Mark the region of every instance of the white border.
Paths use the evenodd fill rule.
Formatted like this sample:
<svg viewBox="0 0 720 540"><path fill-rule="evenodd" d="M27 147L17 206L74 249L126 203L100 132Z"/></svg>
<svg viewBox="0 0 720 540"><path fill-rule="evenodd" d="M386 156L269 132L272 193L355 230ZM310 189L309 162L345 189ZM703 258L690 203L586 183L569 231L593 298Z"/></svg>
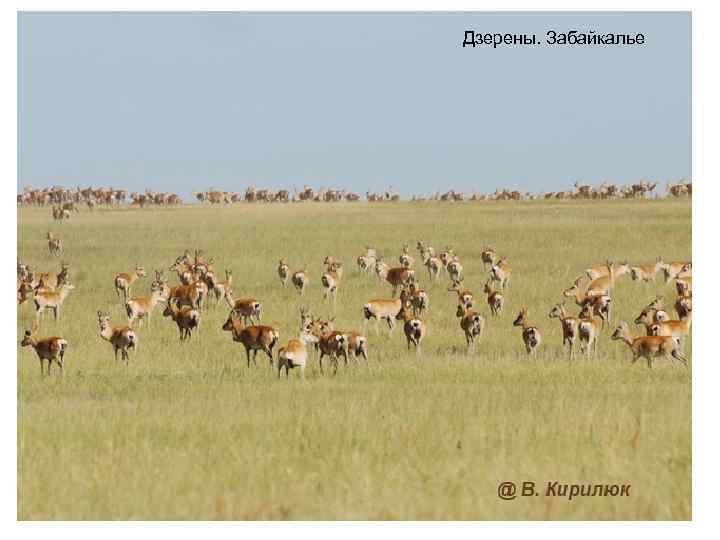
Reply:
<svg viewBox="0 0 720 540"><path fill-rule="evenodd" d="M68 524L48 530L48 525L16 524L16 386L14 361L17 349L15 330L9 311L0 313L3 345L6 350L5 376L0 378L2 402L0 409L3 431L1 493L2 525L6 538L18 536L72 535L73 539L102 535L104 539L115 539L128 534L157 535L171 534L179 538L196 536L200 527L215 534L229 537L241 534L280 536L292 531L294 535L316 538L336 538L339 533L348 539L372 534L391 535L408 532L419 537L434 537L445 531L459 537L474 537L478 534L501 534L505 537L559 537L605 538L609 535L650 534L656 539L709 533L713 530L718 512L714 490L718 479L716 460L719 454L715 416L720 410L715 383L719 381L710 325L714 323L708 299L718 294L710 285L712 269L720 268L720 259L716 253L718 224L715 201L719 201L717 154L718 99L717 50L715 43L720 25L717 8L712 3L630 0L598 3L556 2L386 1L374 0L342 3L307 1L301 3L273 1L191 1L129 0L122 2L64 2L34 1L16 2L14 6L3 5L0 32L2 43L2 73L7 74L1 87L3 128L1 149L4 182L0 189L0 199L9 211L0 213L5 231L16 229L16 213L9 210L15 199L17 140L16 122L17 56L16 10L199 10L220 11L243 10L265 11L282 10L386 11L565 10L574 11L693 10L693 179L696 185L693 207L693 262L697 272L694 332L693 403L693 524L681 524L580 522L570 523L392 523L377 525L363 523L311 524L241 524L242 529L226 524L155 524L103 526L88 524ZM8 254L2 269L4 281L9 282L13 262ZM11 253L8 239L4 253ZM12 305L8 294L4 305Z"/></svg>

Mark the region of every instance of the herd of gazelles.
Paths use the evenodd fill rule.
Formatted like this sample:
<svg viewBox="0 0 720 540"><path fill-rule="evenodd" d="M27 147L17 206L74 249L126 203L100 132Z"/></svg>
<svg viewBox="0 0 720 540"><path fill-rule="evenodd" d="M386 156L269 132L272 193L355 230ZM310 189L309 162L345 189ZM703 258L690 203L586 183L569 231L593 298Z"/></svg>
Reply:
<svg viewBox="0 0 720 540"><path fill-rule="evenodd" d="M245 347L248 366L262 350L280 372L298 367L303 375L310 355L310 344L317 352L321 373L323 358L327 356L337 372L340 357L347 365L349 356L367 358L367 338L363 332L334 330L333 319L313 318L307 309L301 306L299 335L278 350L277 361L272 356L280 335L275 327L260 324L263 304L254 298L233 298L232 272L225 269L225 282L217 280L212 259L206 260L198 250L192 258L187 250L168 269L177 273L180 284L171 288L163 271L156 271L149 295L131 297L133 283L147 275L143 266L115 276L114 285L118 298L122 298L128 318L128 325L112 326L109 314L97 311L100 336L111 344L116 356L128 361L130 349L137 350L138 336L132 325L148 320L157 305L164 303L163 315L176 322L181 340L187 340L200 325L202 309L213 296L218 304L224 299L232 309L222 328ZM643 356L651 368L655 357L673 358L688 366L682 354L685 338L690 335L692 306L692 266L690 262L665 262L659 257L654 264L634 267L609 261L587 269L562 296L574 299L580 310L577 317L571 315L564 301L554 306L548 316L560 320L564 344L573 358L576 341L588 356L596 351L600 331L610 320L613 287L618 278L629 273L634 281L651 282L662 272L667 283L675 281L678 296L674 306L679 318L673 321L664 309L663 297L659 296L643 309L634 323L645 326L647 336L633 336L626 322L622 320L610 339L624 341L631 349L634 362ZM392 298L371 300L363 306L364 325L374 318L378 335L380 322L386 321L391 335L397 321L401 321L409 350L414 347L418 356L428 328L423 317L429 307L429 295L415 279L414 258L406 244L399 258L399 266L391 267L370 247L356 259L361 273L372 273L392 286ZM68 279L69 264L61 263L61 271L35 274L18 260L17 305L32 297L37 311L33 329L26 331L21 346L33 346L39 358L42 372L44 359L48 361L48 374L53 360L62 368L68 342L61 337L35 337L43 312L52 310L55 320L59 318L61 306L73 288ZM457 315L470 353L474 351L477 340L482 338L486 325L485 317L473 309L475 302L474 293L463 288L463 265L450 247L437 254L431 246L419 240L417 250L431 282L437 281L444 271L452 282L447 291L457 294ZM500 316L513 271L507 260L487 246L480 254L484 269L490 268L484 291L491 316ZM321 277L325 300L334 302L343 277L343 264L331 255L324 259L326 270ZM522 338L527 354L535 355L542 341L540 330L530 322L528 308L522 307L512 326L522 327ZM292 272L284 258L280 260L276 271L284 288L290 282L303 297L310 280L306 270ZM48 248L51 255L58 256L63 252L62 240L48 232Z"/></svg>

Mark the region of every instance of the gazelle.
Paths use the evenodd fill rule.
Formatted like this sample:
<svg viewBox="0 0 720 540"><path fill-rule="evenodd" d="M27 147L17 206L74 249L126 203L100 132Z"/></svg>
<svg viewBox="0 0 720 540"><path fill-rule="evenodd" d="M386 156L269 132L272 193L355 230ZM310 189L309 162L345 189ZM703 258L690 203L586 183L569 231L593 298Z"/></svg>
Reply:
<svg viewBox="0 0 720 540"><path fill-rule="evenodd" d="M512 270L505 257L498 259L497 263L492 266L490 272L490 279L499 283L501 289L503 290L509 287Z"/></svg>
<svg viewBox="0 0 720 540"><path fill-rule="evenodd" d="M460 326L464 332L466 340L468 353L474 352L476 338L481 339L483 335L485 326L485 318L476 311L471 310L469 306L459 303L456 312L456 316L460 318Z"/></svg>
<svg viewBox="0 0 720 540"><path fill-rule="evenodd" d="M579 322L577 318L568 315L563 302L555 305L549 313L549 318L558 318L560 322L563 335L563 346L567 345L569 349L569 354L571 360L573 358L575 342L578 336L578 326Z"/></svg>
<svg viewBox="0 0 720 540"><path fill-rule="evenodd" d="M386 300L388 299L377 299L370 301L363 306L364 323L364 331L366 330L368 321L372 319L376 319L376 334L379 334L379 326L380 320L386 320L391 334L395 326L395 318L402 306L402 301L399 299Z"/></svg>
<svg viewBox="0 0 720 540"><path fill-rule="evenodd" d="M594 315L591 304L586 304L581 310L578 319L578 333L580 341L581 351L586 353L589 358L591 352L597 354L597 348L598 338L604 323L602 318Z"/></svg>
<svg viewBox="0 0 720 540"><path fill-rule="evenodd" d="M633 337L630 333L628 325L625 321L621 321L620 324L612 335L610 339L624 341L630 348L633 355L632 363L634 364L640 357L646 358L649 368L652 368L652 362L655 357L663 356L669 360L673 358L680 361L687 367L687 360L682 356L678 350L678 339L668 336L649 336Z"/></svg>
<svg viewBox="0 0 720 540"><path fill-rule="evenodd" d="M57 336L41 338L35 337L31 330L27 330L21 343L22 347L32 346L36 353L40 361L41 374L43 374L43 364L46 359L48 364L47 372L49 375L52 362L54 361L59 365L62 374L64 363L64 355L68 345L67 340Z"/></svg>
<svg viewBox="0 0 720 540"><path fill-rule="evenodd" d="M686 338L690 335L692 323L692 312L691 309L685 318L678 320L657 321L651 324L649 328L649 335L658 336L670 336L678 339L679 349L682 353L684 349L684 345Z"/></svg>
<svg viewBox="0 0 720 540"><path fill-rule="evenodd" d="M513 323L513 326L522 327L522 337L526 350L529 355L537 352L542 340L541 335L537 327L531 325L528 319L528 308L522 307L517 317Z"/></svg>
<svg viewBox="0 0 720 540"><path fill-rule="evenodd" d="M397 267L395 268L391 268L387 273L386 280L393 288L392 296L395 297L398 288L407 286L414 281L415 274L414 270L404 267Z"/></svg>
<svg viewBox="0 0 720 540"><path fill-rule="evenodd" d="M262 304L254 298L243 298L234 300L231 294L227 299L227 300L234 313L243 318L243 321L246 325L249 321L251 323L254 321L258 323L261 321L262 315Z"/></svg>
<svg viewBox="0 0 720 540"><path fill-rule="evenodd" d="M115 327L111 326L110 316L98 310L98 321L100 328L100 336L107 341L111 343L114 349L115 359L117 362L117 353L121 350L121 359L125 360L129 360L129 354L128 349L132 349L137 350L138 341L136 333L128 326L119 326Z"/></svg>
<svg viewBox="0 0 720 540"><path fill-rule="evenodd" d="M60 256L63 252L63 241L61 237L57 236L50 232L47 233L48 247L51 256Z"/></svg>
<svg viewBox="0 0 720 540"><path fill-rule="evenodd" d="M676 277L676 289L678 296L686 296L692 293L692 277L687 277L683 278L679 277Z"/></svg>
<svg viewBox="0 0 720 540"><path fill-rule="evenodd" d="M452 285L448 288L448 292L455 292L457 295L458 304L469 309L473 307L474 299L473 293L469 290L462 288L462 280L454 280Z"/></svg>
<svg viewBox="0 0 720 540"><path fill-rule="evenodd" d="M375 261L375 271L376 275L380 281L385 280L387 276L389 270L389 266L381 256Z"/></svg>
<svg viewBox="0 0 720 540"><path fill-rule="evenodd" d="M325 290L323 298L327 300L331 298L334 305L335 303L337 294L337 290L340 284L342 277L342 264L338 262L328 263L326 272L322 275L321 280L323 286Z"/></svg>
<svg viewBox="0 0 720 540"><path fill-rule="evenodd" d="M149 296L137 297L131 299L126 302L125 306L128 317L128 325L132 327L136 320L141 322L146 319L149 327L151 313L159 302L163 299L163 289L160 282L154 281L151 285L151 293Z"/></svg>
<svg viewBox="0 0 720 540"><path fill-rule="evenodd" d="M685 269L691 265L691 263L687 261L673 261L675 262L663 263L662 270L665 278L665 282L669 283L676 277Z"/></svg>
<svg viewBox="0 0 720 540"><path fill-rule="evenodd" d="M177 298L170 298L167 302L163 314L164 317L171 317L176 324L180 334L180 340L182 341L190 338L193 329L199 329L200 323L200 311L187 305L179 306Z"/></svg>
<svg viewBox="0 0 720 540"><path fill-rule="evenodd" d="M591 295L607 295L609 294L617 279L623 275L630 272L630 268L627 262L624 262L619 265L615 265L613 261L608 261L606 265L608 270L606 274L593 279L588 285L586 290L586 294Z"/></svg>
<svg viewBox="0 0 720 540"><path fill-rule="evenodd" d="M491 280L487 280L484 286L484 291L487 295L487 302L491 312L492 316L498 316L501 314L504 304L504 297L501 292L497 291L493 289Z"/></svg>
<svg viewBox="0 0 720 540"><path fill-rule="evenodd" d="M411 268L414 262L414 258L410 255L409 250L409 246L406 244L404 244L403 249L403 253L399 257L399 262L401 266L407 268Z"/></svg>
<svg viewBox="0 0 720 540"><path fill-rule="evenodd" d="M455 256L452 260L449 261L446 267L449 276L452 281L458 281L463 279L463 269L462 265L459 260L459 258Z"/></svg>
<svg viewBox="0 0 720 540"><path fill-rule="evenodd" d="M139 279L146 276L145 270L142 266L136 265L135 270L128 273L117 273L114 279L114 283L117 296L120 297L120 293L122 292L124 301L127 301L132 284Z"/></svg>
<svg viewBox="0 0 720 540"><path fill-rule="evenodd" d="M231 269L225 269L225 282L220 282L214 283L214 290L216 301L216 306L219 305L221 300L224 300L229 303L229 299L232 295L232 288L233 278Z"/></svg>
<svg viewBox="0 0 720 540"><path fill-rule="evenodd" d="M656 263L652 265L642 265L630 268L631 277L633 281L641 281L646 282L655 281L657 275L662 268L664 264L661 257L658 257Z"/></svg>
<svg viewBox="0 0 720 540"><path fill-rule="evenodd" d="M597 294L594 292L591 294L581 291L579 284L584 279L581 275L570 288L566 289L562 292L563 296L573 298L578 306L583 307L589 304L593 310L593 314L601 317L603 321L610 321L611 311L611 297L606 294Z"/></svg>
<svg viewBox="0 0 720 540"><path fill-rule="evenodd" d="M422 241L418 241L416 246L422 260L425 261L430 257L435 257L435 251L433 247L429 245L427 245Z"/></svg>
<svg viewBox="0 0 720 540"><path fill-rule="evenodd" d="M49 310L53 311L54 319L56 321L58 320L60 313L61 306L69 294L75 287L71 284L65 283L59 287L58 291L38 291L34 299L36 310L36 323L41 318L42 314L45 310Z"/></svg>
<svg viewBox="0 0 720 540"><path fill-rule="evenodd" d="M427 270L431 281L439 279L440 272L444 267L441 260L439 258L432 256L428 256L423 263Z"/></svg>
<svg viewBox="0 0 720 540"><path fill-rule="evenodd" d="M180 285L170 288L167 300L177 299L180 304L188 304L194 309L200 310L208 287L201 281L196 281L186 285Z"/></svg>
<svg viewBox="0 0 720 540"><path fill-rule="evenodd" d="M679 296L676 301L674 307L679 319L687 318L692 311L692 293L684 296Z"/></svg>
<svg viewBox="0 0 720 540"><path fill-rule="evenodd" d="M42 288L47 291L53 291L69 281L69 270L70 264L65 262L61 262L61 271L56 274L52 272L44 272L39 274L37 282L35 285L35 289L39 292Z"/></svg>
<svg viewBox="0 0 720 540"><path fill-rule="evenodd" d="M275 327L255 325L244 327L242 320L242 315L235 310L231 310L227 320L222 327L223 330L232 332L233 341L242 343L246 351L247 361L247 366L250 367L250 351L253 351L253 363L257 365L256 361L257 351L262 350L268 355L271 367L273 366L274 362L272 349L276 344L280 336L279 332Z"/></svg>
<svg viewBox="0 0 720 540"><path fill-rule="evenodd" d="M495 262L497 258L496 252L492 248L485 246L481 253L481 259L483 264L483 268L486 270L489 263L490 267L494 266Z"/></svg>
<svg viewBox="0 0 720 540"><path fill-rule="evenodd" d="M31 298L34 290L32 286L31 282L24 281L20 281L17 286L17 305L19 305Z"/></svg>
<svg viewBox="0 0 720 540"><path fill-rule="evenodd" d="M328 356L333 365L334 373L337 373L339 355L343 357L345 364L347 364L348 348L348 341L347 337L344 333L334 330L333 325L334 318L327 320L317 319L313 321L312 331L317 340L319 353L318 360L321 373L324 373L322 361L325 356Z"/></svg>
<svg viewBox="0 0 720 540"><path fill-rule="evenodd" d="M400 293L400 298L403 303L408 302L411 304L414 316L421 316L429 307L429 297L427 293L424 289L419 288L415 282L411 282L407 288L403 287Z"/></svg>
<svg viewBox="0 0 720 540"><path fill-rule="evenodd" d="M444 268L447 268L447 266L453 259L454 261L455 256L454 252L451 246L447 246L446 249L439 254L439 258Z"/></svg>
<svg viewBox="0 0 720 540"><path fill-rule="evenodd" d="M286 374L286 378L289 378L289 370L297 367L300 368L300 374L303 379L305 375L305 370L308 358L308 343L315 343L319 340L310 332L311 328L311 324L301 329L298 339L290 339L285 347L281 347L278 351L278 358L277 362L278 372L278 379L280 376L283 368L285 368Z"/></svg>
<svg viewBox="0 0 720 540"><path fill-rule="evenodd" d="M283 287L286 287L289 276L290 269L287 263L284 258L280 258L278 265L277 272Z"/></svg>
<svg viewBox="0 0 720 540"><path fill-rule="evenodd" d="M411 307L409 303L401 304L401 307L396 316L396 320L404 321L403 327L407 342L408 350L410 350L411 344L415 347L416 354L419 356L421 353L421 343L426 334L426 325L421 319L413 316L411 312Z"/></svg>
<svg viewBox="0 0 720 540"><path fill-rule="evenodd" d="M300 296L304 296L305 290L309 282L309 278L304 270L300 270L292 274L291 280L293 285L300 295Z"/></svg>

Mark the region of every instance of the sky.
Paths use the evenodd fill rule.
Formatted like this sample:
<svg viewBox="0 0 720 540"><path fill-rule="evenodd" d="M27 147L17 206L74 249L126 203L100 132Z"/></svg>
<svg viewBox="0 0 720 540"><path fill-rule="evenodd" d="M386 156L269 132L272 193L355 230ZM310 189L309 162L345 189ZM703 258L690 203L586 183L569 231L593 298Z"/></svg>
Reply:
<svg viewBox="0 0 720 540"><path fill-rule="evenodd" d="M452 189L487 193L503 187L535 192L569 189L576 180L597 184L604 180L624 183L645 178L664 181L691 177L691 18L689 13L149 13L24 13L18 14L18 189L25 185L108 186L133 190L173 191L188 199L190 192L213 188L243 192L249 184L271 188L312 186L344 188L362 193L392 188L406 196ZM543 41L547 30L644 33L644 46L518 46L462 48L464 31L534 33Z"/></svg>

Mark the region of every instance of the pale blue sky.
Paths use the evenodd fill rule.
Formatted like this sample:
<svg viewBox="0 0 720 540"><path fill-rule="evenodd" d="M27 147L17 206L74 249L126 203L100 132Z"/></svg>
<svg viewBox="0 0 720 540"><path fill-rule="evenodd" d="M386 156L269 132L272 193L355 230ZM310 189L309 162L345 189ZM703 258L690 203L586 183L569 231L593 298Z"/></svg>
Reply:
<svg viewBox="0 0 720 540"><path fill-rule="evenodd" d="M569 187L577 179L597 183L604 179L625 182L641 178L665 180L691 176L691 19L689 13L543 13L305 14L235 13L22 13L18 18L19 184L110 185L135 189L175 190L187 198L189 191L213 187L240 191L250 183L268 187L335 186L361 191L383 189L390 184L404 194L427 193L448 188L486 192L505 186L534 192ZM548 46L462 49L461 44L466 28L486 32L533 32L542 38L549 29L645 33L646 45L639 47L586 46L558 47Z"/></svg>

